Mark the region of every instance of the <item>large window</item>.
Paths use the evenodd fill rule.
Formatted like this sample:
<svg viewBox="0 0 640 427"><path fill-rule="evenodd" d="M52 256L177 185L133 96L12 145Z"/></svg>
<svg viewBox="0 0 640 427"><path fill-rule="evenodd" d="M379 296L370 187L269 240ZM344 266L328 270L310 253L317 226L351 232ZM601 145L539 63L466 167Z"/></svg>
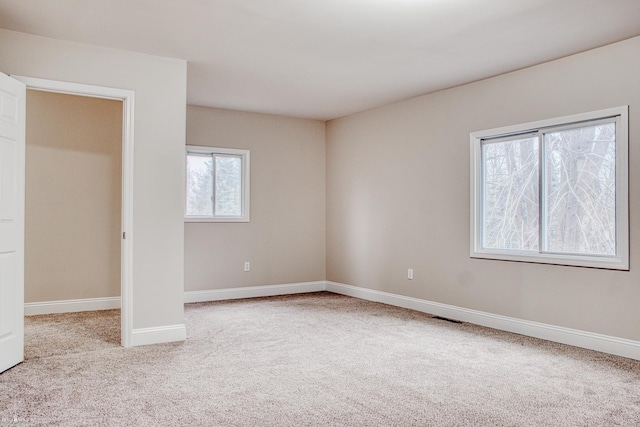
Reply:
<svg viewBox="0 0 640 427"><path fill-rule="evenodd" d="M185 220L193 222L249 222L249 150L245 150L194 146L187 146L186 153L186 191Z"/></svg>
<svg viewBox="0 0 640 427"><path fill-rule="evenodd" d="M526 124L472 133L471 250L471 257L629 270L628 241L628 177L627 106L612 109Z"/></svg>

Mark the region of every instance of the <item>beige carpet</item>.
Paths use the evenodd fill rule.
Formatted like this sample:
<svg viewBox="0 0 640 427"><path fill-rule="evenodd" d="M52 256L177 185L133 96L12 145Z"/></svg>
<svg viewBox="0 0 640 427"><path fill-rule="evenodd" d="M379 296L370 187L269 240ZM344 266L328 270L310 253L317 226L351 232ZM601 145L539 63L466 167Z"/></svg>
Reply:
<svg viewBox="0 0 640 427"><path fill-rule="evenodd" d="M186 319L189 337L186 342L125 349L119 347L119 311L112 311L28 317L26 324L26 362L0 375L0 425L117 426L578 426L640 426L640 362L510 334L466 324L454 324L415 312L327 293L186 305Z"/></svg>

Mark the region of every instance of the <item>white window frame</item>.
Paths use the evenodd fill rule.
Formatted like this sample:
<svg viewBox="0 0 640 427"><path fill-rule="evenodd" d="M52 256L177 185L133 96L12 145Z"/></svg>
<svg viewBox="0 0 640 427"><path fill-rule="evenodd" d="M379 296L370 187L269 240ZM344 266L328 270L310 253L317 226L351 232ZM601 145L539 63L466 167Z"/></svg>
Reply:
<svg viewBox="0 0 640 427"><path fill-rule="evenodd" d="M210 216L201 216L187 215L186 210L187 182L185 177L185 209L184 218L185 222L250 222L250 150L244 149L237 149L216 147L187 145L185 152L185 166L188 154L215 155L221 155L240 156L242 160L242 214L239 216L222 216L214 214ZM186 178L186 167L185 169L185 176Z"/></svg>
<svg viewBox="0 0 640 427"><path fill-rule="evenodd" d="M470 133L471 155L471 196L470 257L477 258L563 265L622 270L629 270L629 234L628 179L628 105L614 108L510 126L474 132ZM486 140L531 132L546 132L548 128L556 128L562 126L572 127L581 123L616 118L616 252L615 256L562 254L537 251L525 251L483 248L482 188L483 180L482 143ZM542 190L544 185L544 174L541 172L539 189L540 193L540 227L544 227ZM540 146L540 155L544 152ZM539 167L541 171L543 167L541 162Z"/></svg>

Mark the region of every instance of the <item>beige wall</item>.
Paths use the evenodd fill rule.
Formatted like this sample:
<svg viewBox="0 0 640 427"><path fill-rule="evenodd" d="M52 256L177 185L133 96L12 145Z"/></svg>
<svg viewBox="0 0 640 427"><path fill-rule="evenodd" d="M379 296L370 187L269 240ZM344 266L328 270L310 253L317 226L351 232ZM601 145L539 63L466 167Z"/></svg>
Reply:
<svg viewBox="0 0 640 427"><path fill-rule="evenodd" d="M185 223L185 290L189 291L325 280L325 139L324 122L190 106L187 110L187 144L196 145L251 149L251 223ZM243 272L244 261L251 261L251 272Z"/></svg>
<svg viewBox="0 0 640 427"><path fill-rule="evenodd" d="M28 90L27 94L26 157L25 258L25 302L34 302L120 296L120 276L122 144L122 102L118 101Z"/></svg>
<svg viewBox="0 0 640 427"><path fill-rule="evenodd" d="M640 257L640 168L640 37L617 44L464 86L424 96L329 122L327 126L327 279L333 281L524 319L636 340L640 340ZM501 261L469 259L469 223L470 132L607 108L630 105L630 234L631 270L627 272ZM406 280L407 268L414 268L415 280Z"/></svg>
<svg viewBox="0 0 640 427"><path fill-rule="evenodd" d="M134 130L133 223L128 232L133 241L133 325L135 329L183 324L184 254L183 200L184 194L184 161L186 102L186 61L69 42L4 30L0 30L0 68L4 73L55 80L131 90L135 92Z"/></svg>

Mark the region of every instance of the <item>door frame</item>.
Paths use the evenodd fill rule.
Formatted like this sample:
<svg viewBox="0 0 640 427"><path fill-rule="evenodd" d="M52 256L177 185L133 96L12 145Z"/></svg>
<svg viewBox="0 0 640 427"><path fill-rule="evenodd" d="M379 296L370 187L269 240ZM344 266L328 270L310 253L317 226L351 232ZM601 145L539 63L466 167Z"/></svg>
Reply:
<svg viewBox="0 0 640 427"><path fill-rule="evenodd" d="M106 99L123 101L122 158L122 205L121 226L122 230L121 249L121 343L122 347L132 347L133 319L133 219L134 132L134 91L122 89L82 84L12 75L12 77L26 84L27 90L34 90Z"/></svg>

